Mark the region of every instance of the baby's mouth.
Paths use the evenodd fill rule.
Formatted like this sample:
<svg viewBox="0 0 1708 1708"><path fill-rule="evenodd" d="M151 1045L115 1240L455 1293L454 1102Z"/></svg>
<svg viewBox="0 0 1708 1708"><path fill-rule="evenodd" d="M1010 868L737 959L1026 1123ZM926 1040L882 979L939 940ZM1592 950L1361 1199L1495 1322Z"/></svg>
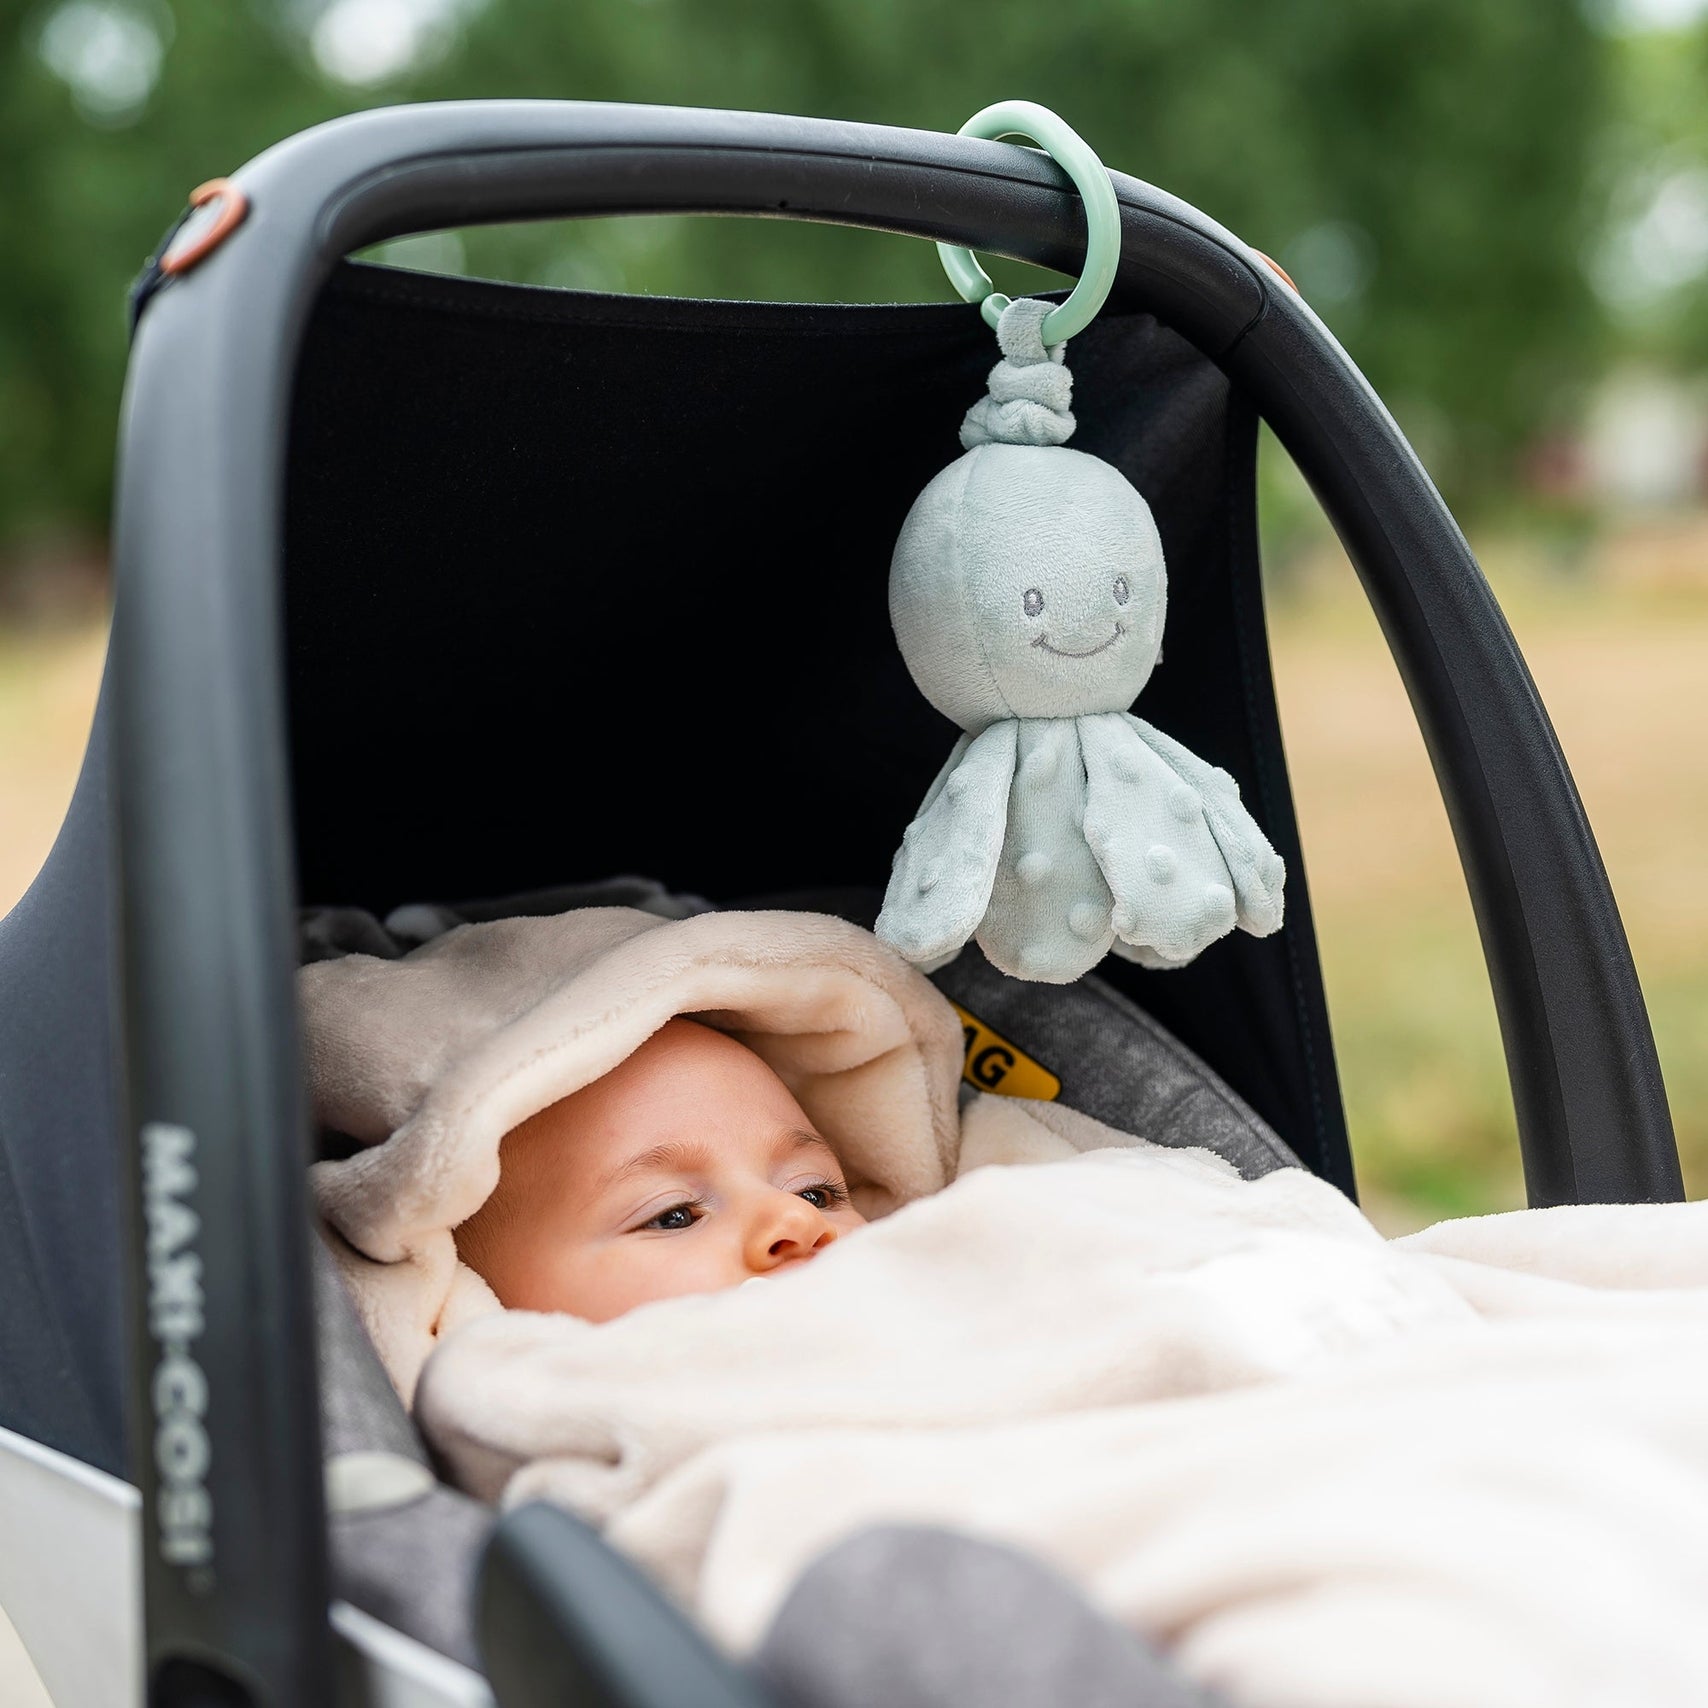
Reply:
<svg viewBox="0 0 1708 1708"><path fill-rule="evenodd" d="M1096 647L1083 651L1073 651L1056 647L1050 644L1046 636L1040 634L1031 644L1048 652L1055 656L1074 659L1082 659L1097 655L1106 650L1116 642L1126 631L1124 626L1117 623L1111 635Z"/></svg>

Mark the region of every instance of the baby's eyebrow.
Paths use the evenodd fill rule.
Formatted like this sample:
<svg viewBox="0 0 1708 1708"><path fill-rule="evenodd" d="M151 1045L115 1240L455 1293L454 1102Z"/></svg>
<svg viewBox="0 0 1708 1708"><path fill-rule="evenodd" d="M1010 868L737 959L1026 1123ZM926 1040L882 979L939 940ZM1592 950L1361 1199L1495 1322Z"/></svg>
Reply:
<svg viewBox="0 0 1708 1708"><path fill-rule="evenodd" d="M690 1172L707 1168L713 1160L710 1148L701 1142L689 1140L673 1140L663 1142L637 1154L616 1166L602 1176L594 1190L601 1193L631 1177L654 1171ZM833 1166L839 1166L835 1151L823 1137L807 1129L791 1129L779 1140L779 1154L792 1154L810 1148L823 1150Z"/></svg>
<svg viewBox="0 0 1708 1708"><path fill-rule="evenodd" d="M596 1190L602 1191L633 1175L658 1170L689 1171L706 1167L710 1157L707 1146L693 1141L666 1141L633 1156L606 1173L601 1179Z"/></svg>
<svg viewBox="0 0 1708 1708"><path fill-rule="evenodd" d="M778 1150L790 1153L809 1148L816 1148L824 1151L833 1163L839 1162L833 1147L820 1135L808 1129L792 1129L784 1135Z"/></svg>

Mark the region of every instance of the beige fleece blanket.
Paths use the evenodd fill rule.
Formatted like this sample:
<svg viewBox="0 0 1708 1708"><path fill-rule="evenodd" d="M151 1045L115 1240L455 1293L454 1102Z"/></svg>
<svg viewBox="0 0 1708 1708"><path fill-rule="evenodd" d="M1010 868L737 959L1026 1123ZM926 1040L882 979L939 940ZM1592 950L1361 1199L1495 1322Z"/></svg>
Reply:
<svg viewBox="0 0 1708 1708"><path fill-rule="evenodd" d="M1248 1183L1210 1155L1142 1146L1028 1167L985 1167L845 1241L804 1270L727 1294L661 1302L599 1327L563 1317L498 1312L450 1333L425 1367L416 1415L466 1487L507 1504L544 1496L592 1518L735 1651L754 1644L800 1571L829 1544L874 1521L936 1521L1031 1549L1075 1578L1116 1617L1167 1646L1189 1674L1263 1708L1700 1708L1708 1693L1708 1294L1708 1205L1559 1209L1450 1223L1390 1244L1335 1190L1294 1169ZM967 1161L1069 1154L1016 1100L982 1099L968 1115Z"/></svg>

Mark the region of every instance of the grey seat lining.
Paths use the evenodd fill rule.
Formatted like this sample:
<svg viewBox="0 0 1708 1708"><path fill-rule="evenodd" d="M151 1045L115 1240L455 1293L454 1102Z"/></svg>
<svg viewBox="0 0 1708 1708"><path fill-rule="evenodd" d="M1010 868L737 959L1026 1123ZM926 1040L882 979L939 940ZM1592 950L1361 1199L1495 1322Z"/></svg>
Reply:
<svg viewBox="0 0 1708 1708"><path fill-rule="evenodd" d="M1126 997L1092 974L1069 986L1038 986L1008 977L992 967L977 947L971 944L932 977L942 992L1061 1079L1060 1102L1117 1130L1169 1147L1210 1149L1230 1161L1247 1180L1302 1163L1289 1147L1215 1072Z"/></svg>
<svg viewBox="0 0 1708 1708"><path fill-rule="evenodd" d="M298 923L300 961L306 964L357 953L393 960L458 926L503 918L550 916L585 907L632 907L666 918L682 918L713 910L712 904L697 896L670 892L655 880L632 876L621 876L589 883L566 885L499 898L447 904L417 903L396 907L382 918L356 907L318 907L301 910Z"/></svg>
<svg viewBox="0 0 1708 1708"><path fill-rule="evenodd" d="M825 1551L801 1575L770 1626L755 1661L760 1674L792 1708L1140 1708L1229 1708L1224 1699L1183 1678L1171 1665L1088 1603L1074 1586L1028 1555L983 1540L935 1528L892 1525L870 1528Z"/></svg>
<svg viewBox="0 0 1708 1708"><path fill-rule="evenodd" d="M438 1481L423 1492L398 1503L328 1514L333 1594L463 1664L480 1668L472 1624L473 1596L481 1554L495 1517L491 1508ZM315 1240L314 1263L324 1452L329 1463L346 1454L386 1454L431 1468L428 1453L370 1343L324 1245Z"/></svg>

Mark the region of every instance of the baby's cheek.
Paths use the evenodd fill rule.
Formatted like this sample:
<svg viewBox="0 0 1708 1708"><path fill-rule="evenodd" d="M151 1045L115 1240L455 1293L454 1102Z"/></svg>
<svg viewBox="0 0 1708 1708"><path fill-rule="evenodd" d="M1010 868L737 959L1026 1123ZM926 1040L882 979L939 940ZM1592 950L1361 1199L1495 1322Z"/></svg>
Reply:
<svg viewBox="0 0 1708 1708"><path fill-rule="evenodd" d="M577 1252L563 1270L559 1293L565 1302L553 1307L595 1322L609 1321L641 1305L670 1298L723 1290L747 1278L746 1268L718 1240L695 1231L664 1239L629 1237Z"/></svg>

